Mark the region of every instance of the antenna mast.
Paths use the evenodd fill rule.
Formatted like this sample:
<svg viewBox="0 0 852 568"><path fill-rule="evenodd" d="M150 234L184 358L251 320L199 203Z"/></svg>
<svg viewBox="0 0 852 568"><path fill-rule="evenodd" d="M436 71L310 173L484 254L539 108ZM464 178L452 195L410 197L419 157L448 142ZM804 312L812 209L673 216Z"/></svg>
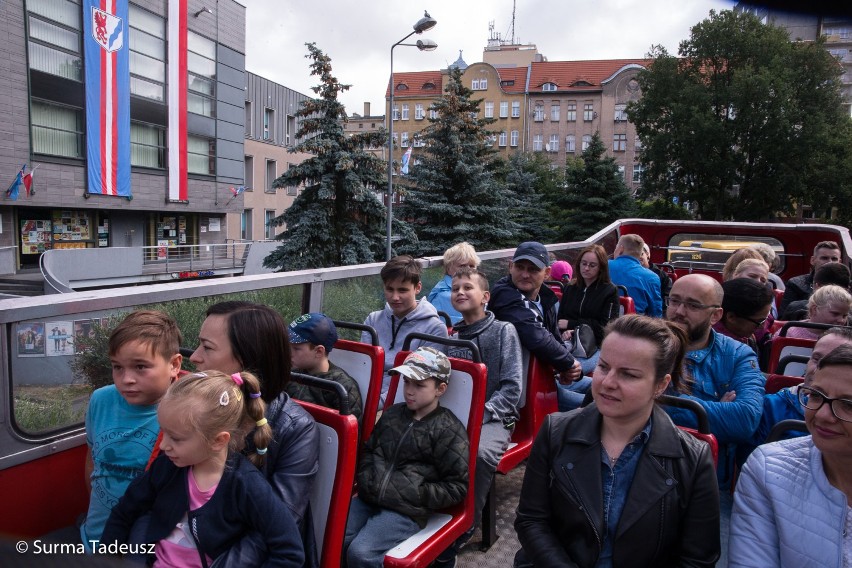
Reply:
<svg viewBox="0 0 852 568"><path fill-rule="evenodd" d="M510 40L512 45L516 45L515 38L515 24L516 4L516 0L513 0L513 10L512 14L511 27Z"/></svg>

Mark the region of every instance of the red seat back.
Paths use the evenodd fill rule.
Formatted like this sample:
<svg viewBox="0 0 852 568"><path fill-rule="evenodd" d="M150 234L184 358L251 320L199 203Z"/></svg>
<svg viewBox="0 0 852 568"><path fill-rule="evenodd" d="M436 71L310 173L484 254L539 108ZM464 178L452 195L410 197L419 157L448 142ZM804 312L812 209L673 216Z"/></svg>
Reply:
<svg viewBox="0 0 852 568"><path fill-rule="evenodd" d="M718 446L718 442L713 434L709 433L703 433L691 428L679 426L680 429L690 434L700 440L707 442L710 447L714 465L715 467L718 463L718 455L719 451Z"/></svg>
<svg viewBox="0 0 852 568"><path fill-rule="evenodd" d="M771 374L766 377L765 390L766 394L773 394L785 388L798 385L803 383L804 379L803 377L797 377L785 375Z"/></svg>
<svg viewBox="0 0 852 568"><path fill-rule="evenodd" d="M361 393L363 406L362 411L361 440L366 442L375 425L381 391L383 377L384 351L381 346L377 346L341 339L335 343L334 348L329 354L329 360L342 369L357 382Z"/></svg>
<svg viewBox="0 0 852 568"><path fill-rule="evenodd" d="M558 299L561 301L562 296L564 291L562 283L558 281L551 280L544 283L556 294Z"/></svg>
<svg viewBox="0 0 852 568"><path fill-rule="evenodd" d="M634 300L630 297L626 296L619 296L620 311L620 315L631 314L636 313Z"/></svg>
<svg viewBox="0 0 852 568"><path fill-rule="evenodd" d="M776 373L779 361L783 357L789 355L801 355L809 357L817 340L807 339L792 338L784 336L776 336L771 341L771 348L768 362L767 369L770 374Z"/></svg>

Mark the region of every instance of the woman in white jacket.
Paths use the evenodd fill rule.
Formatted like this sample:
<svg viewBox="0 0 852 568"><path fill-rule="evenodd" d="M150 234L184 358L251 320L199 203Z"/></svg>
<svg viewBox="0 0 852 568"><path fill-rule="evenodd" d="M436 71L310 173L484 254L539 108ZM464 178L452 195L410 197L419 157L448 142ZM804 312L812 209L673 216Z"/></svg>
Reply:
<svg viewBox="0 0 852 568"><path fill-rule="evenodd" d="M750 456L743 469L736 488L729 543L729 566L734 567L847 567L852 566L852 509L849 504L852 493L852 347L843 345L826 355L819 363L811 386L799 388L799 401L805 408L805 420L811 436L760 446Z"/></svg>

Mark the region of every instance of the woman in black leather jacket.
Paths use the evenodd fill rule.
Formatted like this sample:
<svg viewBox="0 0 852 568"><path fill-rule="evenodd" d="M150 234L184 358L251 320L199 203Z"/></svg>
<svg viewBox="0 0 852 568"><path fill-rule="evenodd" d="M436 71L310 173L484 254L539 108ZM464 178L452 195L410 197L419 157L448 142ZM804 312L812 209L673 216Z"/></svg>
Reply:
<svg viewBox="0 0 852 568"><path fill-rule="evenodd" d="M619 315L618 291L610 281L606 251L599 245L592 245L583 249L575 260L573 272L574 277L565 288L560 302L558 314L558 325L564 340L573 340L573 334L576 327L582 324L588 325L594 333L596 345L600 346L603 339L603 331L607 323ZM580 405L591 384L591 380L586 376L594 370L599 356L599 349L589 357L575 357L581 364L583 377L568 386L559 385L558 396L560 411L572 410Z"/></svg>
<svg viewBox="0 0 852 568"><path fill-rule="evenodd" d="M523 547L516 556L515 566L556 567L631 566L714 566L720 554L719 499L714 465L708 445L675 427L665 412L654 404L670 383L678 387L687 338L684 331L675 324L639 315L626 315L609 324L591 387L595 403L568 413L549 415L539 432L529 457L514 526Z"/></svg>

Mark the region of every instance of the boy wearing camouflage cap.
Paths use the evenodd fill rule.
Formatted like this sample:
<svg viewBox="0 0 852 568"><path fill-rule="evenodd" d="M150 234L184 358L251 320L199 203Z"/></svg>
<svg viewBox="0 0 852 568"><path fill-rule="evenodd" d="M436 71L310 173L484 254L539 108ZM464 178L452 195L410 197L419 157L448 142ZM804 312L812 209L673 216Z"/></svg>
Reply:
<svg viewBox="0 0 852 568"><path fill-rule="evenodd" d="M389 371L402 375L405 402L393 405L384 412L362 451L357 474L359 493L352 501L344 541L344 552L347 567L382 567L385 553L424 527L431 513L463 501L467 491L469 447L466 430L452 412L440 406L439 399L446 391L450 377L450 362L444 354L431 347L421 347L406 357L403 364Z"/></svg>

